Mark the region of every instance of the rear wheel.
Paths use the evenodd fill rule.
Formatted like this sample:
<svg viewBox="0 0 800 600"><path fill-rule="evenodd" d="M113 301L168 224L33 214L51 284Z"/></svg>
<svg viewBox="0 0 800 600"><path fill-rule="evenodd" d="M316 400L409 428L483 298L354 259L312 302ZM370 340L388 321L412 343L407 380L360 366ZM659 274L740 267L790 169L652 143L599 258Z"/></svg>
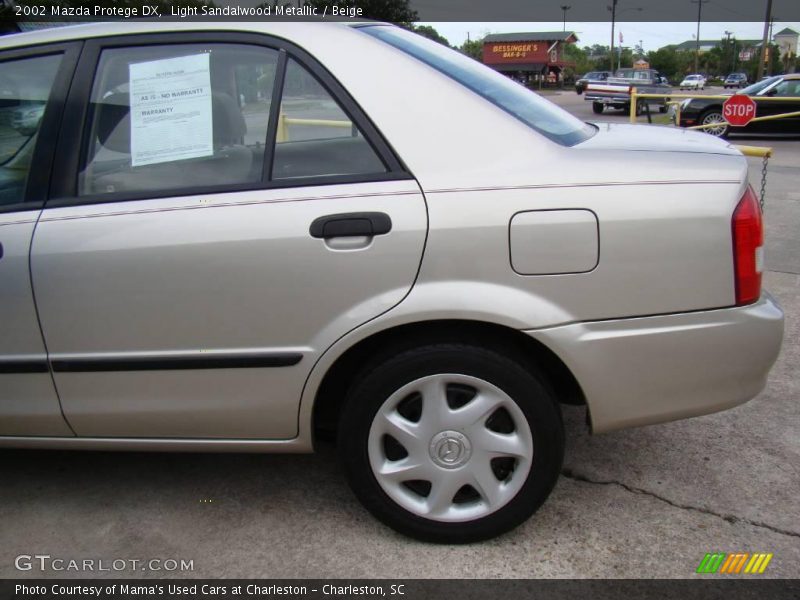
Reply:
<svg viewBox="0 0 800 600"><path fill-rule="evenodd" d="M604 110L604 103L594 102L592 106L592 107L594 114L602 114Z"/></svg>
<svg viewBox="0 0 800 600"><path fill-rule="evenodd" d="M510 530L526 520L546 500L560 472L564 442L560 411L547 384L520 361L477 346L442 344L415 349L389 359L361 375L348 394L340 425L340 452L348 479L359 500L381 521L400 532L422 540L445 543L465 543L486 539Z"/></svg>
<svg viewBox="0 0 800 600"><path fill-rule="evenodd" d="M729 133L730 127L722 114L720 109L714 108L703 113L698 124L705 125L712 125L702 130L714 136L719 137L724 137Z"/></svg>

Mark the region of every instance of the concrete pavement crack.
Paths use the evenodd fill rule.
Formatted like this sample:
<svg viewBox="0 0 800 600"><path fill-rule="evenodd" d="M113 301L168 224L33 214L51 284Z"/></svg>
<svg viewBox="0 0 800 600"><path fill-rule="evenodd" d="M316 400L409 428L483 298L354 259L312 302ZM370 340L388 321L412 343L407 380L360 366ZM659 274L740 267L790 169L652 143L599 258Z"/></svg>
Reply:
<svg viewBox="0 0 800 600"><path fill-rule="evenodd" d="M800 272L789 271L781 270L768 270L767 272L771 273L788 274L796 275L800 275Z"/></svg>
<svg viewBox="0 0 800 600"><path fill-rule="evenodd" d="M678 503L653 492L614 480L594 480L584 475L579 474L568 468L563 468L561 472L562 476L575 481L597 485L611 485L620 487L633 494L649 496L676 508L700 513L716 517L724 520L730 524L742 523L774 532L783 535L800 538L800 532L796 532L779 528L765 523L730 514L721 514L705 508Z"/></svg>

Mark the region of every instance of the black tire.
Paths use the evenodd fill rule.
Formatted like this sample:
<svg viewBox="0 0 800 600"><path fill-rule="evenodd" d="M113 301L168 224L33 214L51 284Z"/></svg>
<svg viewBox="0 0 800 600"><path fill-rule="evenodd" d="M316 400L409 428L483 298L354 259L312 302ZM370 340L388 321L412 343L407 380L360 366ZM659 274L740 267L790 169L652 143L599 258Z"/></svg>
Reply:
<svg viewBox="0 0 800 600"><path fill-rule="evenodd" d="M602 114L604 110L605 107L603 103L595 102L593 102L592 107L594 114Z"/></svg>
<svg viewBox="0 0 800 600"><path fill-rule="evenodd" d="M666 105L660 105L659 108L659 113L663 114L667 112L668 108Z"/></svg>
<svg viewBox="0 0 800 600"><path fill-rule="evenodd" d="M640 116L645 113L646 107L646 101L642 100L637 100L635 110L635 114L636 116ZM629 113L630 109L628 108L627 112Z"/></svg>
<svg viewBox="0 0 800 600"><path fill-rule="evenodd" d="M707 118L711 117L712 115L716 118L724 121L724 117L722 115L721 108L710 108L705 111L699 116L698 125L705 124ZM699 130L717 137L726 138L730 132L730 125L725 125L724 129L718 133L709 129Z"/></svg>
<svg viewBox="0 0 800 600"><path fill-rule="evenodd" d="M578 95L582 95L583 91L583 88L579 87L576 87L576 92Z"/></svg>
<svg viewBox="0 0 800 600"><path fill-rule="evenodd" d="M545 379L522 359L510 357L476 345L452 344L437 344L412 349L365 368L348 391L339 426L339 452L349 484L360 501L380 521L401 533L420 540L439 543L469 543L487 539L509 531L527 520L543 503L553 488L559 475L563 459L564 437L560 409ZM514 497L494 511L473 520L448 522L426 518L405 509L388 495L378 482L370 464L368 440L373 421L386 400L405 385L427 376L454 373L477 378L501 389L521 410L529 426L533 442L533 459L527 476ZM461 468L468 469L469 461Z"/></svg>

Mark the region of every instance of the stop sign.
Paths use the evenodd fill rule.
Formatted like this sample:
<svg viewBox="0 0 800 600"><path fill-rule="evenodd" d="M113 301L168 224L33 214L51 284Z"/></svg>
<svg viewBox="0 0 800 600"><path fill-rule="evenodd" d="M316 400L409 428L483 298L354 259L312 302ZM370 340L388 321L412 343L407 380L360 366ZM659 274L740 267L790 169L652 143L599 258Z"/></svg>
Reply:
<svg viewBox="0 0 800 600"><path fill-rule="evenodd" d="M741 127L747 125L756 115L756 104L748 95L736 94L726 100L723 105L723 116L730 125Z"/></svg>

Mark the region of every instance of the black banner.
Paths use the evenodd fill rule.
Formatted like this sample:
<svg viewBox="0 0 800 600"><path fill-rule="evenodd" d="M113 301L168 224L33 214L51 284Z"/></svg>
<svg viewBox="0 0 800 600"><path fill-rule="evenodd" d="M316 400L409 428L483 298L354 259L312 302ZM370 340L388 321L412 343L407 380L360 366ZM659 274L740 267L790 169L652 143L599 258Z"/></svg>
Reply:
<svg viewBox="0 0 800 600"><path fill-rule="evenodd" d="M121 20L140 18L167 20L321 20L375 19L402 22L502 22L559 23L568 18L560 2L552 0L390 0L0 0L0 20L47 21L76 21ZM696 22L699 18L705 22L763 22L766 18L767 0L702 0L701 6L695 1L666 2L662 0L571 0L568 6L569 23L612 21L612 16L618 22ZM800 0L772 0L772 15L779 15L782 22L800 21Z"/></svg>
<svg viewBox="0 0 800 600"><path fill-rule="evenodd" d="M83 579L61 580L0 580L0 598L19 600L55 599L60 600L132 600L146 598L153 600L171 599L240 600L305 599L312 600L360 598L367 599L392 598L399 600L435 599L482 600L497 598L548 600L610 600L614 599L643 600L795 600L800 594L800 582L793 580L777 580L745 578L720 578L712 576L707 579L687 580L370 580L225 580L198 580L176 579L142 580Z"/></svg>

